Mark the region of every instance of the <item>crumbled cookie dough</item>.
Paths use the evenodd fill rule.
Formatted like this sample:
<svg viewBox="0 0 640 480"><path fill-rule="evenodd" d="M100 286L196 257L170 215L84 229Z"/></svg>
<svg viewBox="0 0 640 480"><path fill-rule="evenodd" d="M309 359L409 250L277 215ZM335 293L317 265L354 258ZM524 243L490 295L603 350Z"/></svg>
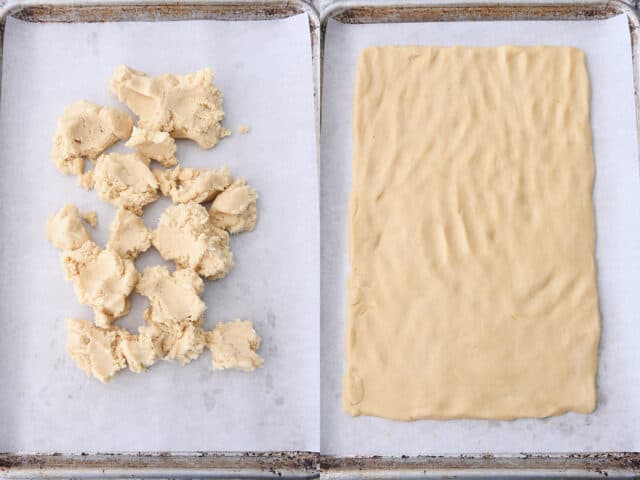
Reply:
<svg viewBox="0 0 640 480"><path fill-rule="evenodd" d="M119 329L105 329L97 327L89 321L73 318L66 319L67 327L67 351L76 362L79 368L98 379L104 383L108 382L115 374L126 366L126 359L118 349Z"/></svg>
<svg viewBox="0 0 640 480"><path fill-rule="evenodd" d="M95 211L88 211L81 213L82 218L93 228L97 228L98 222L97 212Z"/></svg>
<svg viewBox="0 0 640 480"><path fill-rule="evenodd" d="M125 359L130 370L136 373L142 372L155 363L164 356L161 343L155 339L143 333L137 335L121 330L119 334L119 341L117 347L117 352L121 354Z"/></svg>
<svg viewBox="0 0 640 480"><path fill-rule="evenodd" d="M200 204L193 202L174 205L167 208L160 218L157 229L152 232L152 243L165 260L173 261L180 268L190 268L203 277L210 279L216 279L224 277L233 265L233 256L230 248L229 235L226 231L215 226L211 223L206 209Z"/></svg>
<svg viewBox="0 0 640 480"><path fill-rule="evenodd" d="M187 269L177 270L171 274L166 266L157 266L144 269L136 287L136 291L150 300L150 306L143 312L148 324L150 322L159 324L170 325L181 322L199 322L203 316L206 306L200 298L204 285L202 279L193 270Z"/></svg>
<svg viewBox="0 0 640 480"><path fill-rule="evenodd" d="M238 130L239 133L241 134L245 134L249 133L250 129L251 128L247 125L239 125Z"/></svg>
<svg viewBox="0 0 640 480"><path fill-rule="evenodd" d="M228 168L224 166L217 170L213 170L189 168L185 168L178 166L173 169L169 170L154 169L153 172L158 182L162 194L172 198L173 203L185 203L190 202L203 203L211 200L231 184L232 179L231 174Z"/></svg>
<svg viewBox="0 0 640 480"><path fill-rule="evenodd" d="M85 100L80 100L66 107L58 123L52 151L52 160L56 167L65 174L80 175L83 171L85 157L94 160L107 148L119 140L129 137L133 124L132 118L125 113L113 108L101 106Z"/></svg>
<svg viewBox="0 0 640 480"><path fill-rule="evenodd" d="M109 227L109 232L108 247L113 248L122 258L134 259L142 252L146 251L151 245L151 233L145 225L141 217L124 208L119 208L114 219Z"/></svg>
<svg viewBox="0 0 640 480"><path fill-rule="evenodd" d="M160 345L164 359L168 361L178 360L184 365L199 357L203 350L206 344L206 338L200 321L196 322L184 321L168 324L155 323L147 319L147 325L140 328L140 334L148 337L153 342Z"/></svg>
<svg viewBox="0 0 640 480"><path fill-rule="evenodd" d="M167 132L150 130L144 128L134 127L130 138L125 145L136 150L149 158L158 162L166 167L171 167L177 165L176 150L176 144L174 139Z"/></svg>
<svg viewBox="0 0 640 480"><path fill-rule="evenodd" d="M121 258L115 250L108 248L104 251L92 241L86 241L82 246L74 250L65 250L61 255L62 262L66 278L74 282L74 287L78 300L83 304L91 306L94 310L95 322L98 326L108 326L116 319L128 313L130 307L129 296L138 281L138 274L132 261Z"/></svg>
<svg viewBox="0 0 640 480"><path fill-rule="evenodd" d="M221 369L234 368L246 371L252 371L263 365L264 361L256 352L260 344L260 338L254 329L251 321L234 320L229 322L220 322L215 325L214 329L206 333L206 337L207 347L211 349L212 353L212 361L214 369Z"/></svg>
<svg viewBox="0 0 640 480"><path fill-rule="evenodd" d="M77 182L79 186L86 190L90 190L94 188L94 170L89 170L77 176Z"/></svg>
<svg viewBox="0 0 640 480"><path fill-rule="evenodd" d="M79 248L86 242L92 239L82 223L77 206L70 204L65 204L62 209L48 218L46 230L47 239L59 250L74 250Z"/></svg>
<svg viewBox="0 0 640 480"><path fill-rule="evenodd" d="M109 153L99 157L93 174L96 191L101 198L119 207L123 207L141 216L144 206L158 199L158 184L149 167L149 159L138 153L125 154L119 153Z"/></svg>
<svg viewBox="0 0 640 480"><path fill-rule="evenodd" d="M188 138L194 140L203 148L211 148L217 144L221 138L230 135L230 131L220 125L224 118L224 112L222 108L222 93L212 84L213 74L208 68L186 75L175 75L169 74L152 77L121 64L116 70L110 82L110 88L117 97L139 116L139 126L146 129L169 132L173 138Z"/></svg>
<svg viewBox="0 0 640 480"><path fill-rule="evenodd" d="M233 234L248 231L252 231L255 227L257 220L257 194L255 190L247 185L244 179L238 178L226 189L216 197L211 206L209 211L212 223L218 227L228 231Z"/></svg>

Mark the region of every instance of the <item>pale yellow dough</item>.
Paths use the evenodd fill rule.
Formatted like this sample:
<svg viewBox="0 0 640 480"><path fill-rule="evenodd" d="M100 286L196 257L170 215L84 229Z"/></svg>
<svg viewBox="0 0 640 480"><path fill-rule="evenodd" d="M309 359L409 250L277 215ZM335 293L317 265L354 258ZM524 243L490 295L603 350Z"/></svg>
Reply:
<svg viewBox="0 0 640 480"><path fill-rule="evenodd" d="M251 321L234 320L229 322L220 322L215 325L214 329L206 334L206 342L208 347L212 352L212 364L215 369L221 369L234 368L246 371L252 371L262 366L264 361L256 352L260 345L260 338L255 331Z"/></svg>
<svg viewBox="0 0 640 480"><path fill-rule="evenodd" d="M85 157L94 161L104 150L118 141L129 137L133 124L132 118L125 113L113 108L101 106L84 100L80 100L66 107L62 116L58 122L57 130L54 139L54 145L52 151L52 161L60 171L66 174L79 175L83 173Z"/></svg>
<svg viewBox="0 0 640 480"><path fill-rule="evenodd" d="M193 202L174 205L167 208L160 218L157 229L152 232L152 243L164 259L175 262L176 266L183 269L192 269L201 276L210 279L216 279L224 277L233 265L233 258L229 241L229 234L211 223L206 209L200 204Z"/></svg>
<svg viewBox="0 0 640 480"><path fill-rule="evenodd" d="M109 153L99 157L93 174L94 188L102 199L115 205L130 210L138 215L142 214L144 206L158 199L158 184L153 174L149 168L149 159L138 153L127 154L117 153Z"/></svg>
<svg viewBox="0 0 640 480"><path fill-rule="evenodd" d="M136 286L136 291L149 299L150 305L145 311L144 316L149 322L170 325L181 322L200 322L206 307L200 296L204 286L201 278L194 271L189 269L177 270L171 274L166 266L157 266L145 269Z"/></svg>
<svg viewBox="0 0 640 480"><path fill-rule="evenodd" d="M119 208L114 219L109 227L109 233L108 246L116 251L122 258L134 259L142 252L146 251L151 245L151 233L145 225L141 217L123 208Z"/></svg>
<svg viewBox="0 0 640 480"><path fill-rule="evenodd" d="M95 211L86 211L81 214L82 218L93 228L97 228L98 224L98 219L97 212Z"/></svg>
<svg viewBox="0 0 640 480"><path fill-rule="evenodd" d="M148 130L169 132L173 138L188 138L194 140L203 148L211 148L217 144L221 138L228 136L230 132L220 124L224 118L224 112L222 108L222 93L212 83L213 75L210 69L206 68L197 72L185 75L175 75L169 74L152 77L121 64L116 70L110 82L110 88L117 97L139 116L139 126Z"/></svg>
<svg viewBox="0 0 640 480"><path fill-rule="evenodd" d="M67 326L67 349L70 355L76 362L80 369L106 383L117 373L126 366L126 359L118 349L119 337L119 328L104 329L97 327L91 322L79 319L70 318L66 320Z"/></svg>
<svg viewBox="0 0 640 480"><path fill-rule="evenodd" d="M103 250L92 241L86 241L78 249L62 251L61 256L65 277L73 282L76 295L80 303L91 306L94 311L96 325L108 326L116 319L128 313L130 307L129 296L138 281L138 274L132 261L121 258L115 250L108 248Z"/></svg>
<svg viewBox="0 0 640 480"><path fill-rule="evenodd" d="M252 231L255 227L257 220L257 194L255 190L247 185L244 179L238 178L226 189L216 197L211 206L209 211L212 223L217 226L233 234L248 231Z"/></svg>
<svg viewBox="0 0 640 480"><path fill-rule="evenodd" d="M66 204L60 211L50 216L47 222L46 232L47 238L58 250L74 250L81 247L84 243L92 239L82 223L78 209L75 205L70 204Z"/></svg>
<svg viewBox="0 0 640 480"><path fill-rule="evenodd" d="M592 195L594 168L589 119L590 86L583 52L568 47L507 47L491 48L383 47L364 50L359 60L354 107L354 144L349 245L351 268L348 290L347 370L344 383L343 402L346 412L405 420L424 418L476 418L505 419L556 415L571 411L589 414L596 406L596 376L600 323L594 254L595 234Z"/></svg>
<svg viewBox="0 0 640 480"><path fill-rule="evenodd" d="M125 145L154 160L166 167L170 167L175 166L178 162L176 156L176 144L174 139L166 132L156 131L137 127L133 127L131 136Z"/></svg>
<svg viewBox="0 0 640 480"><path fill-rule="evenodd" d="M227 167L222 167L217 170L212 170L178 167L168 170L154 169L153 173L157 180L162 194L172 198L173 203L184 203L191 202L202 203L210 201L231 184L232 179L230 171Z"/></svg>

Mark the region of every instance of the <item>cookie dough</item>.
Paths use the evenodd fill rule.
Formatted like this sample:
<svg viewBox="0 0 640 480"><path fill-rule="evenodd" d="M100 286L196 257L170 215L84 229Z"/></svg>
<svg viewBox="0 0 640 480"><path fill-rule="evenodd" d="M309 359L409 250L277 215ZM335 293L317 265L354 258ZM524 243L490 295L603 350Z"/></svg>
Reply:
<svg viewBox="0 0 640 480"><path fill-rule="evenodd" d="M170 167L175 166L178 162L176 156L176 144L174 139L167 132L157 131L136 127L134 127L130 138L125 145L134 149L152 160L154 160L166 167Z"/></svg>
<svg viewBox="0 0 640 480"><path fill-rule="evenodd" d="M216 226L234 234L247 231L252 231L255 227L257 220L257 194L255 190L247 185L244 179L238 178L226 189L215 198L209 210L211 221Z"/></svg>
<svg viewBox="0 0 640 480"><path fill-rule="evenodd" d="M260 344L260 338L255 331L251 321L234 320L229 322L220 322L215 325L214 329L206 334L206 340L207 346L212 352L212 364L215 369L221 369L234 368L246 371L252 371L262 366L265 361L256 353Z"/></svg>
<svg viewBox="0 0 640 480"><path fill-rule="evenodd" d="M195 322L185 321L173 323L169 325L152 322L148 321L148 325L140 328L141 335L147 336L160 344L162 349L164 359L168 361L178 360L184 365L199 357L203 350L206 344L205 334L199 321Z"/></svg>
<svg viewBox="0 0 640 480"><path fill-rule="evenodd" d="M66 319L67 327L67 350L80 369L106 383L117 373L126 366L126 359L118 349L119 337L119 329L105 329L97 327L90 321L72 318Z"/></svg>
<svg viewBox="0 0 640 480"><path fill-rule="evenodd" d="M173 203L186 203L192 201L198 203L208 202L230 185L232 180L231 173L227 167L222 167L217 170L212 170L189 168L184 168L179 166L173 169L167 170L154 169L153 172L158 182L161 191L163 195L171 197Z"/></svg>
<svg viewBox="0 0 640 480"><path fill-rule="evenodd" d="M144 270L136 287L136 291L149 299L150 305L144 312L145 319L149 322L167 325L183 322L200 322L204 313L206 306L200 298L204 285L200 276L190 269L183 269L170 273L166 266L155 266Z"/></svg>
<svg viewBox="0 0 640 480"><path fill-rule="evenodd" d="M139 126L147 130L169 132L173 138L188 138L194 140L203 148L212 148L224 137L230 135L230 131L220 125L224 118L224 112L222 108L222 93L212 84L213 74L208 68L186 75L175 75L169 74L152 77L121 64L117 69L110 83L110 88L117 97L139 116Z"/></svg>
<svg viewBox="0 0 640 480"><path fill-rule="evenodd" d="M51 156L53 162L60 171L66 174L79 175L83 173L85 158L94 160L107 148L119 140L128 138L131 132L133 124L132 118L125 113L113 108L100 106L85 100L80 100L66 107L58 123Z"/></svg>
<svg viewBox="0 0 640 480"><path fill-rule="evenodd" d="M153 174L149 168L149 159L138 153L125 154L119 153L109 153L99 157L93 174L94 186L98 194L102 199L115 205L129 210L141 216L144 206L158 199L158 184Z"/></svg>
<svg viewBox="0 0 640 480"><path fill-rule="evenodd" d="M145 225L141 217L124 208L119 208L114 219L109 227L109 233L108 246L116 251L121 257L134 260L141 252L146 251L151 245L151 233Z"/></svg>
<svg viewBox="0 0 640 480"><path fill-rule="evenodd" d="M249 133L250 129L250 127L246 125L239 125L238 130L239 133L241 134L245 134Z"/></svg>
<svg viewBox="0 0 640 480"><path fill-rule="evenodd" d="M589 413L596 407L596 376L600 323L596 282L594 210L592 198L594 167L589 118L590 85L583 51L566 47L500 47L496 48L380 47L363 50L358 66L353 119L354 146L349 223L350 276L348 286L347 368L343 393L344 410L353 415L372 415L401 420L467 418L506 419L557 415L570 411Z"/></svg>
<svg viewBox="0 0 640 480"><path fill-rule="evenodd" d="M74 282L74 287L78 300L83 304L91 306L94 311L95 321L98 326L108 326L116 319L126 314L130 308L129 296L138 281L138 274L132 261L121 258L115 250L108 248L104 251L92 241L87 241L80 247L73 250L66 250L60 254L66 278Z"/></svg>
<svg viewBox="0 0 640 480"><path fill-rule="evenodd" d="M140 332L136 335L129 333L123 329L119 329L118 336L117 352L124 358L130 370L136 373L141 373L161 359L164 355L161 342L150 336Z"/></svg>
<svg viewBox="0 0 640 480"><path fill-rule="evenodd" d="M165 260L173 261L178 268L186 269L190 268L203 277L210 279L216 279L224 277L233 265L233 258L229 241L229 234L211 223L206 209L200 204L193 202L169 206L160 217L157 229L152 232L152 243Z"/></svg>
<svg viewBox="0 0 640 480"><path fill-rule="evenodd" d="M46 231L47 238L58 250L74 250L79 248L86 242L92 239L82 223L78 209L75 205L70 204L66 204L60 211L50 216L47 222Z"/></svg>
<svg viewBox="0 0 640 480"><path fill-rule="evenodd" d="M97 228L98 222L97 212L95 211L89 211L81 213L82 218L93 228Z"/></svg>

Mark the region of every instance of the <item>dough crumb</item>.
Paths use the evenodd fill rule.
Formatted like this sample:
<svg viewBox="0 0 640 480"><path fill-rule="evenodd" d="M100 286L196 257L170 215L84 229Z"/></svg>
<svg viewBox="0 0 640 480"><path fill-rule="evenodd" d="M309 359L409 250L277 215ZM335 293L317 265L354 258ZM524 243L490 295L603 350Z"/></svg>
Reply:
<svg viewBox="0 0 640 480"><path fill-rule="evenodd" d="M133 130L130 139L126 142L126 146L132 148L151 159L156 161L166 167L171 167L177 165L176 150L176 144L174 139L167 132L150 130L133 126Z"/></svg>
<svg viewBox="0 0 640 480"><path fill-rule="evenodd" d="M192 202L201 203L209 201L231 184L232 179L231 174L228 168L224 166L217 170L212 170L189 168L185 168L178 166L171 170L166 170L154 169L153 172L158 182L161 191L163 195L171 197L173 203L183 203Z"/></svg>
<svg viewBox="0 0 640 480"><path fill-rule="evenodd" d="M98 222L97 212L95 211L88 211L81 213L82 218L93 228L97 228Z"/></svg>
<svg viewBox="0 0 640 480"><path fill-rule="evenodd" d="M108 153L98 158L94 172L95 188L98 194L102 199L119 207L123 207L141 216L144 206L158 199L158 184L149 167L149 159L138 153L125 154L119 153Z"/></svg>
<svg viewBox="0 0 640 480"><path fill-rule="evenodd" d="M75 250L79 248L86 242L90 241L91 237L83 225L79 215L78 208L72 204L65 204L62 209L48 218L46 230L47 239L59 250Z"/></svg>
<svg viewBox="0 0 640 480"><path fill-rule="evenodd" d="M119 208L114 219L109 227L109 237L107 245L115 250L121 257L134 260L141 252L146 251L151 245L151 233L145 225L141 217L128 210L123 208Z"/></svg>
<svg viewBox="0 0 640 480"><path fill-rule="evenodd" d="M118 141L129 137L133 124L133 119L125 113L113 108L101 106L85 100L80 100L66 107L58 123L52 151L52 161L60 171L66 174L79 175L83 173L85 158L96 159L104 150Z"/></svg>
<svg viewBox="0 0 640 480"><path fill-rule="evenodd" d="M250 129L251 128L247 125L239 125L238 130L239 133L241 134L245 134L249 133Z"/></svg>
<svg viewBox="0 0 640 480"><path fill-rule="evenodd" d="M90 190L94 188L94 170L89 170L77 176L77 182L80 187L86 190Z"/></svg>
<svg viewBox="0 0 640 480"><path fill-rule="evenodd" d="M110 88L117 97L139 116L139 127L151 130L169 132L173 138L188 138L194 140L203 148L212 148L224 137L230 135L230 131L220 125L224 118L224 112L222 108L222 92L212 83L213 73L209 68L185 75L168 74L151 77L142 72L134 70L122 64L116 70L110 82Z"/></svg>
<svg viewBox="0 0 640 480"><path fill-rule="evenodd" d="M127 314L130 308L129 296L138 281L138 274L132 261L120 257L115 250L108 248L104 251L92 241L86 241L81 247L74 250L66 250L61 254L61 258L66 278L74 282L75 293L80 303L91 306L94 311L96 325L103 327L109 326L115 319Z"/></svg>
<svg viewBox="0 0 640 480"><path fill-rule="evenodd" d="M149 323L162 324L168 326L182 322L200 322L204 313L206 306L200 298L204 285L202 279L193 270L187 269L176 270L172 275L166 266L157 266L144 269L136 287L136 291L149 299L150 305L144 312L145 320Z"/></svg>
<svg viewBox="0 0 640 480"><path fill-rule="evenodd" d="M238 178L226 189L216 197L211 206L209 211L212 223L218 227L228 231L230 233L235 234L247 231L252 231L255 227L257 220L257 194L255 190L247 185L244 179Z"/></svg>
<svg viewBox="0 0 640 480"><path fill-rule="evenodd" d="M234 320L229 322L218 322L212 331L206 333L207 346L212 350L212 361L214 369L221 369L234 368L246 371L252 371L262 366L265 361L256 353L260 344L260 338L254 329L251 321Z"/></svg>
<svg viewBox="0 0 640 480"><path fill-rule="evenodd" d="M190 268L203 277L210 279L216 279L224 277L233 266L233 256L230 248L229 235L226 231L217 227L211 223L206 209L200 204L193 202L174 205L167 208L160 218L157 229L152 232L152 243L164 259L175 262L176 266L183 269Z"/></svg>
<svg viewBox="0 0 640 480"><path fill-rule="evenodd" d="M115 374L126 366L125 358L118 350L118 329L103 329L95 326L92 322L74 318L66 318L67 328L67 350L80 369L97 378L104 383L108 382Z"/></svg>

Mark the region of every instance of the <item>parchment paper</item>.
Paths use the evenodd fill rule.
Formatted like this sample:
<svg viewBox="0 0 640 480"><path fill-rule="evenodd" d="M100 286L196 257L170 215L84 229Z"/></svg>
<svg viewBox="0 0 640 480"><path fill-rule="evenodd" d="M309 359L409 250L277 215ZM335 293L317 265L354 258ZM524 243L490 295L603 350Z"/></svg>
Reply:
<svg viewBox="0 0 640 480"><path fill-rule="evenodd" d="M55 452L302 450L319 450L319 241L317 171L309 27L306 14L282 20L249 22L195 21L191 22L84 24L35 24L9 19L5 31L0 126L0 223L3 235L0 250L0 316L2 324L0 335L0 451ZM85 375L66 354L64 316L92 319L90 309L77 303L71 284L64 280L57 252L45 239L45 218L69 201L84 210L98 210L100 226L95 238L104 243L115 208L76 186L75 179L61 175L49 160L57 119L67 104L82 98L113 106L120 105L105 85L117 65L123 63L152 74L190 72L208 66L215 70L215 82L224 92L225 123L234 133L212 150L202 150L193 142L179 140L178 157L185 166L218 167L226 163L235 175L245 177L259 192L259 219L256 231L231 238L236 265L225 279L205 282L206 327L210 329L217 320L252 319L263 340L264 367L253 373L212 370L209 351L184 368L178 363L161 362L144 374L121 373L107 386ZM140 323L146 300L136 295L132 312L120 324L133 328ZM168 200L149 207L143 219L152 228ZM161 262L155 250L138 259L138 268ZM248 135L238 134L240 123L252 127Z"/></svg>
<svg viewBox="0 0 640 480"><path fill-rule="evenodd" d="M636 125L629 28L626 15L607 20L562 22L476 22L367 25L345 25L330 21L326 33L324 58L321 183L322 288L321 333L322 420L321 447L323 453L347 455L354 454L407 455L430 454L609 451L640 451L640 296L637 291L640 274L640 192ZM598 280L603 324L598 377L599 403L594 415L571 414L543 420L527 419L512 421L422 421L406 423L368 417L352 418L341 411L341 382L344 369L345 297L348 268L347 243L347 207L351 184L351 115L357 57L361 49L371 45L455 45L486 46L506 44L527 45L538 44L575 46L585 50L592 84L592 123L596 170L594 198L596 207Z"/></svg>

